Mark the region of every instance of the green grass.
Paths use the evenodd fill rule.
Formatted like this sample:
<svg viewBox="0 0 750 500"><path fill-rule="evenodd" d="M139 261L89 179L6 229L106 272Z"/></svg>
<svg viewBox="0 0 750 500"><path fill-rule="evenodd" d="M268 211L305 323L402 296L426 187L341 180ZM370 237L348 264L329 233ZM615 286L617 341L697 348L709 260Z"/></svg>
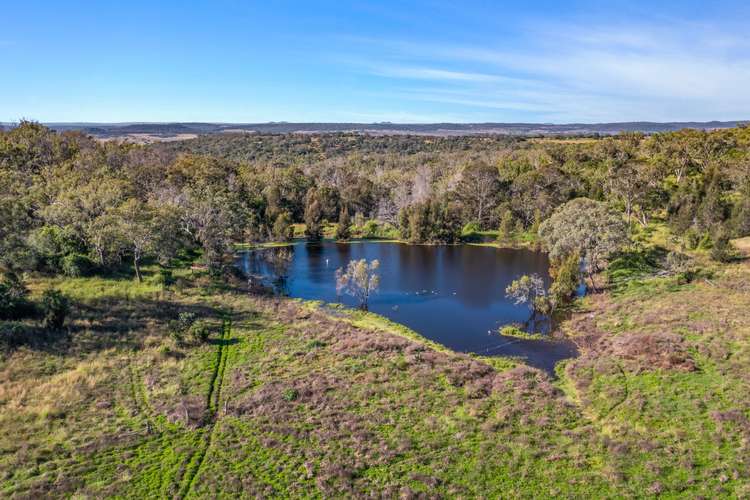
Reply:
<svg viewBox="0 0 750 500"><path fill-rule="evenodd" d="M750 492L747 448L750 393L750 322L748 318L750 269L745 263L722 267L713 279L681 284L672 277L652 276L647 255L630 255L613 273L630 273L614 293L587 297L563 327L574 336L597 335L599 342L582 344L580 357L558 365L556 381L514 359L460 355L374 313L326 307L313 302L254 297L211 284L203 274L175 268L183 284L166 290L155 282L157 267L147 267L144 283L125 278L33 279L33 293L54 285L76 300L68 338L46 348L23 348L3 355L0 366L0 490L3 497L310 497L438 495L448 497L712 497L746 497ZM212 338L205 344L178 345L169 337L169 322L179 311L192 311L212 325Z"/></svg>

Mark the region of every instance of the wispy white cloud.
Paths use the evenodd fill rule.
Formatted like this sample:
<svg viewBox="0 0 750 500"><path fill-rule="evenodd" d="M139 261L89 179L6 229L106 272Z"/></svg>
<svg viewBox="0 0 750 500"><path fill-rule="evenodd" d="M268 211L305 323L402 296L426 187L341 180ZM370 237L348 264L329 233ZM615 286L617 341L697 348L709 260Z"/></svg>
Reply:
<svg viewBox="0 0 750 500"><path fill-rule="evenodd" d="M424 67L382 65L384 66L376 66L371 69L371 73L378 76L422 80L456 81L463 82L493 82L500 81L501 77L490 74L454 71Z"/></svg>
<svg viewBox="0 0 750 500"><path fill-rule="evenodd" d="M426 92L416 89L400 93L406 99L490 109L525 112L527 116L567 121L602 120L681 120L738 119L750 117L750 43L742 34L693 23L674 23L667 28L645 24L637 26L542 25L519 35L518 43L497 47L490 43L483 45L447 45L386 40L388 60L369 65L370 73L400 81L417 80L433 83L435 87ZM378 43L372 40L361 43Z"/></svg>

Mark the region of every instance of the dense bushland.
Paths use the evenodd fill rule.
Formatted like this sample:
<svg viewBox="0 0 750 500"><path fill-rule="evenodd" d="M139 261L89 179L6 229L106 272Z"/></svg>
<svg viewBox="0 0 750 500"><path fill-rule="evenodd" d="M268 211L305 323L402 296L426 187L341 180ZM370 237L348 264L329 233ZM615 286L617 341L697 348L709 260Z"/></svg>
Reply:
<svg viewBox="0 0 750 500"><path fill-rule="evenodd" d="M503 243L535 241L538 230L560 207L575 198L588 198L600 204L597 213L572 213L573 220L583 215L607 222L596 214L614 213L630 230L655 218L666 221L684 239L686 248L709 248L716 261L731 258L730 238L750 234L750 127L708 132L691 130L647 136L631 133L606 138L564 141L494 137L376 137L354 134L209 136L179 143L144 146L97 141L77 133L56 133L34 122L24 122L0 135L0 258L5 271L31 271L75 277L129 270L140 280L143 261L166 262L182 249L200 249L208 269L219 274L233 243L290 239L296 223L305 223L305 236L313 240L323 237L326 226L341 220L344 225L335 236L346 240L359 227L358 235L377 237L380 228L397 227L402 239L420 243L453 242L465 237L496 230ZM590 250L568 241L564 247L590 257ZM566 236L583 240L586 227ZM599 261L588 267L598 270Z"/></svg>

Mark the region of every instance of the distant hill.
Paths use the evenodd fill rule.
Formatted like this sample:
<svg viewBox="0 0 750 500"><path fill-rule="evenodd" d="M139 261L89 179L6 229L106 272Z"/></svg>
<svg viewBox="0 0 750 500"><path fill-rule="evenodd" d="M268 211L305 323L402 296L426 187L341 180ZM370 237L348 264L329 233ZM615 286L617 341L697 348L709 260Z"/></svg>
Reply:
<svg viewBox="0 0 750 500"><path fill-rule="evenodd" d="M445 136L456 135L493 134L526 136L541 135L569 136L574 135L609 135L624 131L636 131L651 133L677 130L685 128L707 129L731 128L743 123L742 121L711 121L709 122L644 122L545 124L523 123L465 123L399 124L386 122L374 123L304 123L276 122L242 124L228 123L201 123L197 122L163 123L51 123L45 124L58 131L77 130L102 139L132 136L147 136L155 140L184 136L233 132L264 133L319 133L356 132L376 134L409 134Z"/></svg>

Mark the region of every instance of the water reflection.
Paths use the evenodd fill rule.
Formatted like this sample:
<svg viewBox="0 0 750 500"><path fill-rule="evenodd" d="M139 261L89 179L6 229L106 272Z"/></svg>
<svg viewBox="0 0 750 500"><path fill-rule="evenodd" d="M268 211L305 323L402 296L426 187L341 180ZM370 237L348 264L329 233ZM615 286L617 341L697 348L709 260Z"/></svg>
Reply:
<svg viewBox="0 0 750 500"><path fill-rule="evenodd" d="M513 323L526 323L531 319L529 309L523 305L517 306L503 294L506 286L514 279L524 274L537 273L549 284L548 261L545 255L537 252L473 246L418 246L390 243L359 242L347 244L325 242L317 244L299 243L290 247L291 259L283 289L289 296L333 302L340 300L351 306L357 306L352 297L337 298L335 286L335 271L353 259L379 259L380 291L369 299L369 310L406 325L425 336L455 350L491 355L521 356L530 364L551 371L557 361L575 355L575 349L570 343L525 340L499 335L498 328ZM274 270L267 259L257 257L261 253L280 251L275 249L242 253L238 258L238 266L248 275L271 276ZM550 324L537 318L536 325L545 329Z"/></svg>

